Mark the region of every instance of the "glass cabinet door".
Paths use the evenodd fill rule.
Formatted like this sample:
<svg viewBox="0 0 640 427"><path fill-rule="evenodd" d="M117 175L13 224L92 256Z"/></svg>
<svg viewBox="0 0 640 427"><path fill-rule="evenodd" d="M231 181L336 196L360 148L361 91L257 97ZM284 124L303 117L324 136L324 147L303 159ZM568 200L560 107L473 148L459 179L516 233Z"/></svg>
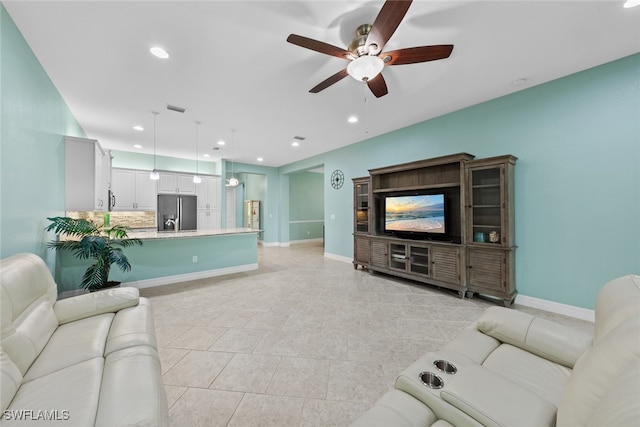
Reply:
<svg viewBox="0 0 640 427"><path fill-rule="evenodd" d="M368 183L362 183L360 184L356 184L355 189L355 231L362 233L369 233L369 187Z"/></svg>
<svg viewBox="0 0 640 427"><path fill-rule="evenodd" d="M429 275L430 271L429 248L425 246L418 246L410 245L410 272L425 275Z"/></svg>
<svg viewBox="0 0 640 427"><path fill-rule="evenodd" d="M473 244L474 243L500 244L503 236L503 220L502 179L503 172L501 167L494 168L471 170L471 204L470 208L471 234Z"/></svg>

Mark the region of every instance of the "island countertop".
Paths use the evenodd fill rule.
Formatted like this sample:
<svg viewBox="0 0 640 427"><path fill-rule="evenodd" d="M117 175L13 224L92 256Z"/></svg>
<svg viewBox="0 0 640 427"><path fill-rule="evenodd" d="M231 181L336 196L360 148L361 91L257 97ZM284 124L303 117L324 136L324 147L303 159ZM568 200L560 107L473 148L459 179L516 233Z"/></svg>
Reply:
<svg viewBox="0 0 640 427"><path fill-rule="evenodd" d="M132 230L127 233L127 238L134 238L142 240L169 239L182 238L216 236L238 234L256 234L260 232L260 230L248 228L226 228L228 229L208 230L192 230L170 231L155 231L157 230L142 231Z"/></svg>

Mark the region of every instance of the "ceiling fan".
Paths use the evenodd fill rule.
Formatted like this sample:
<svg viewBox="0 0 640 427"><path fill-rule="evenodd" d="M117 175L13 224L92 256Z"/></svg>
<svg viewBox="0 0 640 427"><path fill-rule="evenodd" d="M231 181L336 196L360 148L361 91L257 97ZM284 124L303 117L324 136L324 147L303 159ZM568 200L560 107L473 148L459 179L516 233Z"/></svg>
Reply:
<svg viewBox="0 0 640 427"><path fill-rule="evenodd" d="M453 45L439 45L412 47L386 52L382 50L397 28L410 7L412 0L387 0L372 24L362 24L356 30L356 36L345 50L327 43L294 34L289 35L287 42L315 51L350 61L347 67L313 87L309 92L317 93L336 83L349 75L360 81L365 82L373 94L378 98L388 93L387 85L381 73L384 66L409 64L418 63L448 58L453 50Z"/></svg>

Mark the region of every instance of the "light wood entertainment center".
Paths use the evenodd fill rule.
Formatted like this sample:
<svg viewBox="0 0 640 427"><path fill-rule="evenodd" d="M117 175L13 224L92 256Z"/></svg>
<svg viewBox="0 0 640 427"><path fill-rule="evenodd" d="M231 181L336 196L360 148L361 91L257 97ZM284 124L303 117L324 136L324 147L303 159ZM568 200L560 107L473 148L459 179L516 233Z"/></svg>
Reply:
<svg viewBox="0 0 640 427"><path fill-rule="evenodd" d="M370 170L368 177L354 178L354 268L362 267L372 272L380 272L443 287L457 291L460 298L471 297L476 293L502 299L505 306L511 306L517 294L515 286L514 193L514 169L517 158L511 155L479 159L468 153L461 153ZM446 196L446 234L415 237L394 235L385 232L385 196L420 194L431 193L444 192Z"/></svg>

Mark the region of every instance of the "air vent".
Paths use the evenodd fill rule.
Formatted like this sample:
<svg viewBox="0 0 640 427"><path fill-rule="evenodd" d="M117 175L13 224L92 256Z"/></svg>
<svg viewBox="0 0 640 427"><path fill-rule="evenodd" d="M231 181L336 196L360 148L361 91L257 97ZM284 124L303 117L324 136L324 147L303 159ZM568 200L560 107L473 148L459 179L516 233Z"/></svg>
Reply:
<svg viewBox="0 0 640 427"><path fill-rule="evenodd" d="M301 136L294 136L294 140L295 139L299 141L302 141L306 139L305 137Z"/></svg>
<svg viewBox="0 0 640 427"><path fill-rule="evenodd" d="M173 111L181 113L183 113L187 110L184 108L172 105L168 104L170 105L167 105L167 109Z"/></svg>
<svg viewBox="0 0 640 427"><path fill-rule="evenodd" d="M213 151L217 151L220 150L220 147L216 146L213 146L212 149Z"/></svg>

